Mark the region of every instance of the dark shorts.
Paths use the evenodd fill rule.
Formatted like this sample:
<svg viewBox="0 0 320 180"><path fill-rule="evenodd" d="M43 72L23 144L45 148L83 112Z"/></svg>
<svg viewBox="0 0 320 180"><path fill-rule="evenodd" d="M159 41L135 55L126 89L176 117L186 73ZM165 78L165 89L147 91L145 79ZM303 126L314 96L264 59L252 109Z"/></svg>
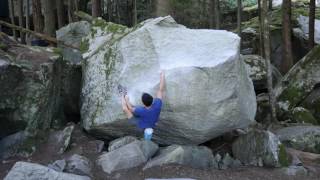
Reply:
<svg viewBox="0 0 320 180"><path fill-rule="evenodd" d="M134 116L130 118L129 119L129 123L132 124L136 125L138 127L139 118L138 118Z"/></svg>

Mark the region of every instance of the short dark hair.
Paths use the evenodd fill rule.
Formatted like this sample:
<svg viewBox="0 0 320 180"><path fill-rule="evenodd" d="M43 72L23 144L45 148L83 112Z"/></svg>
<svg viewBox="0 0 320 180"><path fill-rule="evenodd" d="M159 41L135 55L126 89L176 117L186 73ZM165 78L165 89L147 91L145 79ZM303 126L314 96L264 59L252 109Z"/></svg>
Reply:
<svg viewBox="0 0 320 180"><path fill-rule="evenodd" d="M149 94L147 93L143 93L142 96L142 101L144 105L148 107L152 105L153 101L153 97Z"/></svg>

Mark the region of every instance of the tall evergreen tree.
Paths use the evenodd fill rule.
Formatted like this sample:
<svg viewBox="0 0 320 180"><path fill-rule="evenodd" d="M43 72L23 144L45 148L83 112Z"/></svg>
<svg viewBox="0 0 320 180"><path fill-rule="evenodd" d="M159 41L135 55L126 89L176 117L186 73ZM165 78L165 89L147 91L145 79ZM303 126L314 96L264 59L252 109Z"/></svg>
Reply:
<svg viewBox="0 0 320 180"><path fill-rule="evenodd" d="M37 32L42 33L43 31L44 24L41 10L41 0L32 0L32 8L34 29Z"/></svg>
<svg viewBox="0 0 320 180"><path fill-rule="evenodd" d="M267 82L269 98L271 115L273 117L271 117L273 122L277 122L276 112L276 108L275 106L276 102L273 89L272 80L272 76L271 59L270 52L271 54L270 41L270 31L269 24L270 20L269 15L268 9L269 11L268 0L262 0L262 4L261 11L262 9L261 15L261 19L263 23L263 28L262 26L264 37L264 44L265 56L265 60L267 75Z"/></svg>
<svg viewBox="0 0 320 180"><path fill-rule="evenodd" d="M292 47L291 30L291 0L283 0L282 9L282 22L283 26L282 31L282 39L283 37L282 44L282 49L283 51L282 56L281 67L280 69L283 74L285 74L293 65Z"/></svg>
<svg viewBox="0 0 320 180"><path fill-rule="evenodd" d="M19 26L21 27L25 27L24 24L24 20L23 5L23 0L18 0L16 6L17 4L17 9L16 7L18 14ZM26 43L25 34L24 32L20 31L20 40L22 44L25 44Z"/></svg>
<svg viewBox="0 0 320 180"><path fill-rule="evenodd" d="M9 0L8 3L9 7L9 11L11 22L11 24L15 25L14 14L14 5L13 0ZM13 28L12 30L14 39L17 39L17 35L15 30Z"/></svg>
<svg viewBox="0 0 320 180"><path fill-rule="evenodd" d="M312 49L314 46L314 36L315 20L315 9L316 5L315 0L310 0L309 11L309 39L308 43L309 49Z"/></svg>
<svg viewBox="0 0 320 180"><path fill-rule="evenodd" d="M101 0L92 0L92 16L95 17L99 17L103 14L100 13L102 12L101 9Z"/></svg>
<svg viewBox="0 0 320 180"><path fill-rule="evenodd" d="M220 29L220 4L219 0L213 0L215 1L214 5L215 4L214 8L215 16L215 27L216 29Z"/></svg>
<svg viewBox="0 0 320 180"><path fill-rule="evenodd" d="M55 36L56 26L56 21L55 6L55 2L51 0L43 0L43 4L44 22L45 26L44 27L44 33L50 36Z"/></svg>
<svg viewBox="0 0 320 180"><path fill-rule="evenodd" d="M58 26L59 28L63 27L66 23L66 16L65 11L64 0L56 0L57 12Z"/></svg>
<svg viewBox="0 0 320 180"><path fill-rule="evenodd" d="M237 24L238 34L241 38L241 23L242 9L242 0L237 0L237 8L238 6L237 11Z"/></svg>

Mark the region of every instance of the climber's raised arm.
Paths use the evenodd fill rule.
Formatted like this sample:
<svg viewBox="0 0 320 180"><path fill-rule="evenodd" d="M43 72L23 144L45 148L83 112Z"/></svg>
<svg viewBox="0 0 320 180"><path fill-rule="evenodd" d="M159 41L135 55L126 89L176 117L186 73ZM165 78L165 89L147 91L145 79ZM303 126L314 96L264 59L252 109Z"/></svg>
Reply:
<svg viewBox="0 0 320 180"><path fill-rule="evenodd" d="M164 95L164 92L165 88L164 90L165 86L164 88L165 84L165 78L164 71L161 71L160 76L160 82L159 89L157 93L157 98L162 99Z"/></svg>
<svg viewBox="0 0 320 180"><path fill-rule="evenodd" d="M126 94L124 98L125 98L126 105L130 112L133 113L135 109L131 104L129 100L128 94L127 96Z"/></svg>

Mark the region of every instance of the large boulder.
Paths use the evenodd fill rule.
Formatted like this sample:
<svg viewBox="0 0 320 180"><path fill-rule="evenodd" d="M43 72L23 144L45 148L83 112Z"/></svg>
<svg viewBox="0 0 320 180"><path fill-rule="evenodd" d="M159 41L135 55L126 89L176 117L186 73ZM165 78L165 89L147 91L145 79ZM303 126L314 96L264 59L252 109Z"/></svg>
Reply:
<svg viewBox="0 0 320 180"><path fill-rule="evenodd" d="M83 21L79 21L77 22L71 23L64 27L56 31L56 35L58 42L58 46L60 50L63 57L62 80L62 84L61 93L63 104L64 113L69 120L77 121L80 117L80 96L81 88L82 72L81 63L82 59L81 48L81 42L82 38L89 34L90 30L90 23Z"/></svg>
<svg viewBox="0 0 320 180"><path fill-rule="evenodd" d="M170 164L178 164L188 166L192 166L190 167L197 168L206 169L212 167L214 163L214 157L211 150L208 148L204 146L186 146L176 145L172 145L170 146L169 146L164 149L160 150L160 153L148 162L143 169L147 169L156 166L160 166Z"/></svg>
<svg viewBox="0 0 320 180"><path fill-rule="evenodd" d="M0 33L0 116L0 138L27 128L31 133L38 129L45 129L49 127L54 123L62 119L61 115L60 96L60 90L61 86L60 82L61 66L61 56L56 53L54 48L45 48L25 46L12 41L8 37L2 33Z"/></svg>
<svg viewBox="0 0 320 180"><path fill-rule="evenodd" d="M294 127L289 127L283 128L277 131L276 133L283 144L284 144L292 148L304 151L320 154L320 127L318 126L292 126Z"/></svg>
<svg viewBox="0 0 320 180"><path fill-rule="evenodd" d="M138 140L131 143L130 143L110 152L103 154L102 155L98 157L97 164L102 167L103 171L110 174L111 173L118 170L132 168L132 167L136 167L144 163L154 155L158 149L158 145L154 143L151 141L138 141Z"/></svg>
<svg viewBox="0 0 320 180"><path fill-rule="evenodd" d="M117 88L120 85L127 87L130 100L135 105L140 104L141 92L147 92L154 95L159 86L159 70L164 69L166 76L166 94L160 119L154 133L154 141L163 144L200 144L224 133L239 128L244 128L253 123L256 110L256 100L252 82L248 76L244 63L239 58L239 37L231 32L212 30L193 30L178 24L169 16L148 20L131 29L118 25L107 23L100 19L93 21L93 30L83 42L89 48L83 55L85 59L84 66L81 115L84 127L88 131L104 138L121 137L128 134L135 135L135 127L129 124L122 110Z"/></svg>
<svg viewBox="0 0 320 180"><path fill-rule="evenodd" d="M232 145L232 149L233 155L243 163L247 165L261 166L276 167L287 164L287 155L283 146L280 141L278 137L269 131L253 130L247 134L239 137Z"/></svg>
<svg viewBox="0 0 320 180"><path fill-rule="evenodd" d="M90 180L90 178L86 176L82 176L71 174L59 172L44 166L37 164L18 161L20 162L15 163L15 164L9 172L4 179L5 180L33 180L37 179L56 180Z"/></svg>
<svg viewBox="0 0 320 180"><path fill-rule="evenodd" d="M319 72L320 64L320 46L316 46L316 47L297 63L292 68L283 78L281 83L278 84L275 89L275 95L277 99L278 115L281 120L292 119L292 110L296 107L303 106L302 102L310 96L312 92L317 90L320 84L320 70ZM319 108L315 105L318 103L315 103L314 106L309 106L303 107L312 112L317 112Z"/></svg>

